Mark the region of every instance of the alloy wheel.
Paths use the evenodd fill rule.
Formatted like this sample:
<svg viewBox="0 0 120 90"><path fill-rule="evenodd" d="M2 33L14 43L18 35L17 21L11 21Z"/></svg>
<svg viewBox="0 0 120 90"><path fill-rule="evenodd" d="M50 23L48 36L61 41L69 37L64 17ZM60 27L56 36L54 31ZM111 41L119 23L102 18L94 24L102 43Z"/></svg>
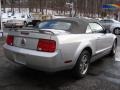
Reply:
<svg viewBox="0 0 120 90"><path fill-rule="evenodd" d="M118 28L117 27L114 31L115 36L116 35L119 35L120 33L120 29Z"/></svg>
<svg viewBox="0 0 120 90"><path fill-rule="evenodd" d="M88 61L88 57L89 56L85 55L81 58L80 67L80 73L84 75L87 71L88 69L88 63L89 65Z"/></svg>

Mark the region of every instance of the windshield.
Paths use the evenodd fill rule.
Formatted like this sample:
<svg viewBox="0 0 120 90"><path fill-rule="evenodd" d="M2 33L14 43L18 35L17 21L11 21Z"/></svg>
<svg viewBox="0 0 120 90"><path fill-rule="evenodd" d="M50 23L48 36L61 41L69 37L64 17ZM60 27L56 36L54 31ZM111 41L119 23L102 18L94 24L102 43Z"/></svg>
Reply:
<svg viewBox="0 0 120 90"><path fill-rule="evenodd" d="M61 21L53 20L49 20L51 21L47 21L41 22L42 23L38 24L38 28L41 29L49 29L62 30L69 30L71 26L71 23L69 22Z"/></svg>

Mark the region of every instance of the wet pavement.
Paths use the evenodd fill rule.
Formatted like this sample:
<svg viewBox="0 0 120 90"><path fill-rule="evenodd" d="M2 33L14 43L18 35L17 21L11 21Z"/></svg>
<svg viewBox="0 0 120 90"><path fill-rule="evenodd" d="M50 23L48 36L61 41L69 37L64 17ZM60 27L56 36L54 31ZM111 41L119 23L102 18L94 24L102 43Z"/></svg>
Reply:
<svg viewBox="0 0 120 90"><path fill-rule="evenodd" d="M26 67L22 66L19 65L12 62L11 62L5 58L2 47L4 40L3 38L0 38L0 90L120 90L120 36L118 36L118 45L117 52L115 57L110 56L106 56L97 61L93 63L92 63L87 76L84 78L80 80L76 80L74 79L69 71L65 71L54 73L46 73L30 69Z"/></svg>

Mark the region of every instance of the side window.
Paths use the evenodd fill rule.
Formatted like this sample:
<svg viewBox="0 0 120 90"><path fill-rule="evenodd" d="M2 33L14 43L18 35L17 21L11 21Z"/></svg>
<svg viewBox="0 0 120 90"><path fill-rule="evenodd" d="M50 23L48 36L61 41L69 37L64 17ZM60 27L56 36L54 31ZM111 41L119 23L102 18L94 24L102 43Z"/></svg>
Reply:
<svg viewBox="0 0 120 90"><path fill-rule="evenodd" d="M92 31L89 25L88 24L86 31L86 33L92 33Z"/></svg>
<svg viewBox="0 0 120 90"><path fill-rule="evenodd" d="M93 33L102 33L103 29L104 31L103 27L96 23L89 23L91 29Z"/></svg>
<svg viewBox="0 0 120 90"><path fill-rule="evenodd" d="M115 23L111 20L101 20L100 23Z"/></svg>

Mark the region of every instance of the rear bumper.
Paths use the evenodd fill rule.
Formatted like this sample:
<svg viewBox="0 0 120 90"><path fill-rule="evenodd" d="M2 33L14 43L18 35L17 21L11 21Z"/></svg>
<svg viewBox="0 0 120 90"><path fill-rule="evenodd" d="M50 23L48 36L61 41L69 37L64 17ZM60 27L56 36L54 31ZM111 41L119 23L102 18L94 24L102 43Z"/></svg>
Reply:
<svg viewBox="0 0 120 90"><path fill-rule="evenodd" d="M21 27L25 25L23 24L15 23L17 24L5 24L5 27L11 28L14 27Z"/></svg>
<svg viewBox="0 0 120 90"><path fill-rule="evenodd" d="M57 52L52 53L40 52L38 51L25 49L16 47L10 46L6 44L2 47L4 47L4 51L7 58L12 61L17 63L25 65L29 67L43 71L52 72L58 71L62 70L67 69L65 64L64 63L63 59L62 59L60 50L55 51Z"/></svg>

